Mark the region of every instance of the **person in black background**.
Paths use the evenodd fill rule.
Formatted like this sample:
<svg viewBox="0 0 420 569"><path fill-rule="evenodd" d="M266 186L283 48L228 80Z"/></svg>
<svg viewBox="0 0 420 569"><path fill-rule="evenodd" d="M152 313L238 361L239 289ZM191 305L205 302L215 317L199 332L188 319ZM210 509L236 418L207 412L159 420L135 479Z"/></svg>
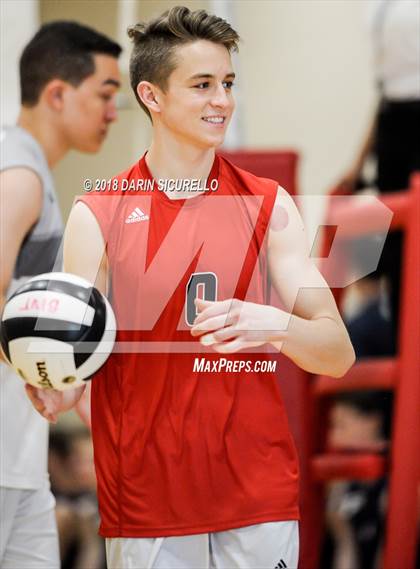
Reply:
<svg viewBox="0 0 420 569"><path fill-rule="evenodd" d="M372 4L371 21L371 36L374 59L374 65L379 102L364 140L350 169L343 177L339 184L348 192L357 192L366 158L373 154L377 162L376 185L380 194L405 190L409 187L410 177L414 171L420 171L420 138L418 134L420 130L420 5L417 1L393 2L386 0L380 0ZM391 328L391 348L386 348L385 353L395 353L398 349L398 332L403 242L402 232L396 231L388 235L378 269L370 278L378 279L385 274L388 282ZM369 314L365 315L363 322L366 327L370 326ZM357 339L352 335L352 341L357 343Z"/></svg>
<svg viewBox="0 0 420 569"><path fill-rule="evenodd" d="M387 477L382 477L376 480L335 482L329 486L327 505L327 538L325 543L321 565L322 569L378 569L381 565L382 546L387 490ZM392 401L392 393L385 391L354 391L341 393L335 397L330 416L329 445L335 450L351 452L363 450L373 452L386 452L390 433Z"/></svg>

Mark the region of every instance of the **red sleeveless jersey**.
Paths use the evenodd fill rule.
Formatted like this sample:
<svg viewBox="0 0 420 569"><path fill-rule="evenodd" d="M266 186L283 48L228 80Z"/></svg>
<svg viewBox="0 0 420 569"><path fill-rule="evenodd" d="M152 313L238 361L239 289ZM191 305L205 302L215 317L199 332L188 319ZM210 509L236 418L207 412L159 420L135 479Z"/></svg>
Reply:
<svg viewBox="0 0 420 569"><path fill-rule="evenodd" d="M290 433L276 374L264 370L276 358L263 348L224 356L204 347L189 333L195 316L194 299L198 296L213 300L236 298L259 303L267 303L267 273L266 234L277 191L277 182L256 177L236 167L222 157L216 157L207 184L208 192L185 200L170 199L161 190L160 182L152 179L144 158L113 180L105 192L86 195L79 199L94 212L106 242L111 279L111 300L117 319L117 342L114 352L92 381L92 426L101 520L100 534L106 537L157 537L220 531L263 522L298 519L298 472L296 452Z"/></svg>

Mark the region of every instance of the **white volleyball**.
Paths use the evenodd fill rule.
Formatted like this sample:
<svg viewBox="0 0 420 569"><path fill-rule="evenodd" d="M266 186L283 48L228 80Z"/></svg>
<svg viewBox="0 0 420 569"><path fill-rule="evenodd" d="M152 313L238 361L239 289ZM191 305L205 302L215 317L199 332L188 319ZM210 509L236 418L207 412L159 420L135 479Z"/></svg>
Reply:
<svg viewBox="0 0 420 569"><path fill-rule="evenodd" d="M23 379L36 387L51 388L63 390L83 385L106 361L113 349L116 332L116 322L114 313L108 300L88 281L80 277L66 273L55 272L36 276L17 289L5 305L2 316L0 340L3 351L12 366Z"/></svg>

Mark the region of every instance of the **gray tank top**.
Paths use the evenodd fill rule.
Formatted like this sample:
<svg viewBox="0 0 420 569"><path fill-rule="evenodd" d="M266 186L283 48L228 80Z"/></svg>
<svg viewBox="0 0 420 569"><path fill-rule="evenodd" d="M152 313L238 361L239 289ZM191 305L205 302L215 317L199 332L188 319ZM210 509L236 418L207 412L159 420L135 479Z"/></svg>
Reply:
<svg viewBox="0 0 420 569"><path fill-rule="evenodd" d="M15 266L12 280L7 291L8 298L16 288L28 278L38 274L55 270L61 270L61 258L60 247L63 231L63 222L54 188L53 179L44 152L36 140L25 129L15 126L0 129L0 170L15 168L28 168L34 171L40 179L43 190L43 200L42 209L39 219L26 236L20 250Z"/></svg>
<svg viewBox="0 0 420 569"><path fill-rule="evenodd" d="M6 294L6 299L30 277L45 272L61 269L61 258L59 252L63 226L52 178L45 156L39 144L27 131L19 127L0 129L0 167L1 171L13 168L28 168L34 171L40 179L43 190L43 198L42 209L38 220L27 234L19 252L13 275ZM0 361L0 446L1 450L0 471L0 486L24 489L36 489L48 484L47 465L48 431L48 422L35 411L25 393L23 380L7 365Z"/></svg>

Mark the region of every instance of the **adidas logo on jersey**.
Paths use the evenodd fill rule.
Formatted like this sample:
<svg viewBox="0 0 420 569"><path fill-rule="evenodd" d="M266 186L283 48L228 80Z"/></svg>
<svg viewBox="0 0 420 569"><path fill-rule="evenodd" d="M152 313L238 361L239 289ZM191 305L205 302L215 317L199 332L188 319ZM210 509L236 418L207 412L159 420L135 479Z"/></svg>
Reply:
<svg viewBox="0 0 420 569"><path fill-rule="evenodd" d="M149 220L149 216L143 212L140 208L136 207L133 211L127 218L125 221L126 224L134 223L142 221L145 221Z"/></svg>
<svg viewBox="0 0 420 569"><path fill-rule="evenodd" d="M276 565L274 569L287 569L287 566L283 560L284 559L280 559L279 563Z"/></svg>

